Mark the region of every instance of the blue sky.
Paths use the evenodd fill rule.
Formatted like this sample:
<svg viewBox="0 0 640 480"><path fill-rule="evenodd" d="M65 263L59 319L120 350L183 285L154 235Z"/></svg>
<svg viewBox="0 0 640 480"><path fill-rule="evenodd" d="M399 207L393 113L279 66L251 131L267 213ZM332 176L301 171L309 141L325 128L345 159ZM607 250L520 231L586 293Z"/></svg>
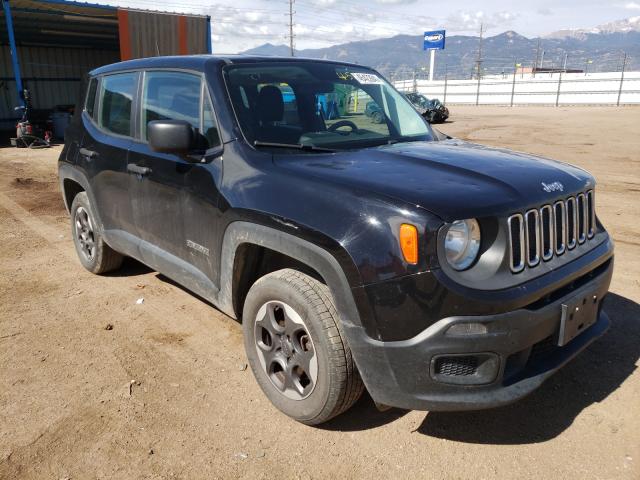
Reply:
<svg viewBox="0 0 640 480"><path fill-rule="evenodd" d="M516 1L496 0L427 1L423 0L295 0L295 48L314 48L352 41L392 36L400 33L419 34L425 30L445 28L449 34L477 34L481 22L485 25L489 35L511 30L532 37L566 29L587 29L613 21L640 15L640 0L520 0ZM220 53L234 53L268 42L276 44L287 43L289 0L238 0L221 2L202 0L108 0L104 3L158 10L211 14L214 51Z"/></svg>

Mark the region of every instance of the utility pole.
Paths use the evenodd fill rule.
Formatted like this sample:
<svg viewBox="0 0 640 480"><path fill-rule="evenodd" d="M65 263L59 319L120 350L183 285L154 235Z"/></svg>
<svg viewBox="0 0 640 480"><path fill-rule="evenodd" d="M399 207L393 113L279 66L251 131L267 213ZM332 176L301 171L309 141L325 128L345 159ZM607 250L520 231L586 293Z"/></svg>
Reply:
<svg viewBox="0 0 640 480"><path fill-rule="evenodd" d="M481 75L481 73L482 53L483 33L483 25L481 22L480 28L480 32L478 49L478 53L476 63L476 72L479 79Z"/></svg>
<svg viewBox="0 0 640 480"><path fill-rule="evenodd" d="M559 100L561 92L562 78L563 73L561 70L559 74L559 79L557 89L556 99L555 106L558 107L559 105Z"/></svg>
<svg viewBox="0 0 640 480"><path fill-rule="evenodd" d="M563 66L562 70L566 73L567 67L568 55L569 54L565 52L564 60L563 62Z"/></svg>
<svg viewBox="0 0 640 480"><path fill-rule="evenodd" d="M481 23L480 27L480 31L478 51L478 57L476 62L477 66L477 88L476 105L479 105L479 99L481 79L482 52L483 32L483 24Z"/></svg>
<svg viewBox="0 0 640 480"><path fill-rule="evenodd" d="M448 68L446 63L445 66L445 75L444 92L444 96L443 101L442 103L446 105L447 92L448 80Z"/></svg>
<svg viewBox="0 0 640 480"><path fill-rule="evenodd" d="M622 70L619 89L617 101L617 106L620 106L621 97L624 80L627 57L627 55L625 51L623 59Z"/></svg>
<svg viewBox="0 0 640 480"><path fill-rule="evenodd" d="M294 55L294 38L293 27L294 29L293 18L294 14L293 7L295 0L289 0L289 36L290 52L290 56L293 57Z"/></svg>
<svg viewBox="0 0 640 480"><path fill-rule="evenodd" d="M515 92L516 80L516 76L518 68L522 68L522 66L515 58L514 63L514 67L512 85L511 97L510 106L513 107L514 103Z"/></svg>
<svg viewBox="0 0 640 480"><path fill-rule="evenodd" d="M538 67L539 58L540 54L541 42L539 38L538 40L535 61L532 68L532 74L535 79L535 74Z"/></svg>

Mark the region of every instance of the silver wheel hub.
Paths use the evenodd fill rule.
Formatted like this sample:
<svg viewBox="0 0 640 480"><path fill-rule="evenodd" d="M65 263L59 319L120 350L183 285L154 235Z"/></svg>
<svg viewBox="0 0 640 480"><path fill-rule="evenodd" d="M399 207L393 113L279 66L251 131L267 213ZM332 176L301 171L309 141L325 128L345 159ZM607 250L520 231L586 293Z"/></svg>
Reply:
<svg viewBox="0 0 640 480"><path fill-rule="evenodd" d="M84 258L90 261L95 257L95 243L94 232L91 220L87 211L84 207L81 206L76 209L74 218L76 238L77 243L80 248L80 251Z"/></svg>
<svg viewBox="0 0 640 480"><path fill-rule="evenodd" d="M315 388L318 375L318 362L315 348L307 327L301 316L288 304L278 301L271 301L264 304L259 310L256 316L254 330L255 344L259 361L264 371L277 390L289 399L300 400L307 398Z"/></svg>

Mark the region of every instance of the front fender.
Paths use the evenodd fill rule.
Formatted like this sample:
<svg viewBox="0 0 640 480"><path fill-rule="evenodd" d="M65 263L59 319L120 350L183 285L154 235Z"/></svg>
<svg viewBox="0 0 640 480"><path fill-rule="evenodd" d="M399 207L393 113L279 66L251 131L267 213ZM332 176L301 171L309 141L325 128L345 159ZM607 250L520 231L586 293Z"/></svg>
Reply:
<svg viewBox="0 0 640 480"><path fill-rule="evenodd" d="M351 287L346 272L355 272L355 266L349 263L348 256L341 256L341 263L327 250L308 240L272 227L252 222L239 220L231 223L226 227L221 249L220 288L217 305L223 312L235 318L236 316L233 306L233 271L236 254L240 245L248 243L271 249L295 259L307 265L317 271L325 281L335 299L337 308L345 314L345 321L361 325L360 317L351 293Z"/></svg>
<svg viewBox="0 0 640 480"><path fill-rule="evenodd" d="M246 243L256 244L279 252L304 263L318 272L326 283L331 293L348 343L366 386L375 386L376 372L366 367L372 363L366 361L370 348L365 338L373 341L366 332L366 312L363 316L356 299L345 274L343 267L333 255L319 246L304 239L271 227L244 221L236 221L228 225L225 233L222 247L221 270L221 285L216 306L232 318L236 318L233 306L232 278L235 256L239 246Z"/></svg>

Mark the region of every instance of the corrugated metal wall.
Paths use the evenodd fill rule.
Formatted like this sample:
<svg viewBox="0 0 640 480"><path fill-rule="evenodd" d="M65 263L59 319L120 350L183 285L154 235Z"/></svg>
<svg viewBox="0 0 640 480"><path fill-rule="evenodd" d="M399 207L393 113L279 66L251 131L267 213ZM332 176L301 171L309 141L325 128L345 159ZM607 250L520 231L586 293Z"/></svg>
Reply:
<svg viewBox="0 0 640 480"><path fill-rule="evenodd" d="M187 37L187 46L189 54L204 54L208 53L207 36L207 28L209 21L207 18L197 17L186 17Z"/></svg>
<svg viewBox="0 0 640 480"><path fill-rule="evenodd" d="M166 55L176 55L178 52L178 37L176 34L178 27L178 16L168 15L149 14L144 12L130 11L128 13L132 58L137 58Z"/></svg>
<svg viewBox="0 0 640 480"><path fill-rule="evenodd" d="M76 104L83 77L90 70L99 66L120 61L122 52L126 51L127 55L122 59L166 55L203 54L208 52L208 17L179 15L123 9L119 9L118 16L120 38L114 37L114 48L118 41L121 50L78 48L71 46L58 47L26 46L20 43L29 41L29 37L21 38L18 30L18 49L24 86L32 92L34 108L49 109L57 105ZM9 46L0 44L0 129L9 129L14 127L17 116L14 108L18 102ZM77 45L82 46L84 40L76 35ZM123 51L123 41L126 47Z"/></svg>
<svg viewBox="0 0 640 480"><path fill-rule="evenodd" d="M183 16L185 29L180 26L180 16L176 15L128 10L127 15L131 58L137 58L167 55L194 54L207 54L207 27L208 19L204 17ZM181 34L185 42L186 52L180 48ZM121 33L121 42L123 37Z"/></svg>
<svg viewBox="0 0 640 480"><path fill-rule="evenodd" d="M95 49L18 46L19 56L24 86L31 91L33 100L34 108L52 108L58 105L75 104L78 96L82 78L90 70L99 66L119 61L119 51L103 51ZM14 108L17 104L17 95L11 62L11 54L8 46L0 46L0 129L11 128L16 123L12 120L6 122L6 118L15 118Z"/></svg>

